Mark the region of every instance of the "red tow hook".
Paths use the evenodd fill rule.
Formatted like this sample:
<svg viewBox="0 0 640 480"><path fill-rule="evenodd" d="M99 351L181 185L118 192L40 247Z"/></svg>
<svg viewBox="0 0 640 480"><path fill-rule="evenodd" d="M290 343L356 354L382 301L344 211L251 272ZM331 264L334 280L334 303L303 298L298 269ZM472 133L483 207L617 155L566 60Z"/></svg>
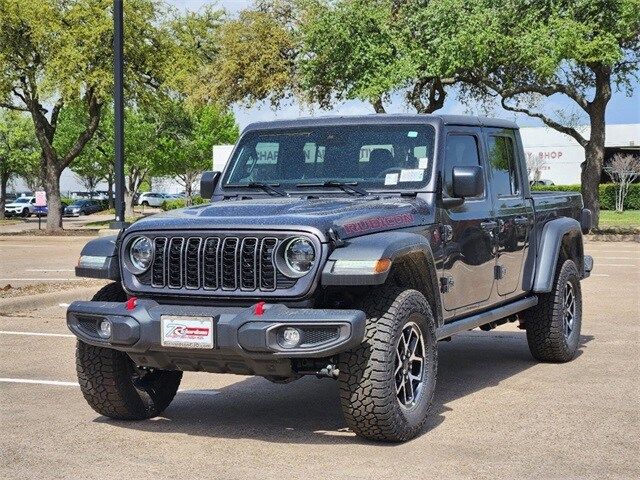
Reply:
<svg viewBox="0 0 640 480"><path fill-rule="evenodd" d="M263 301L262 301L258 303L257 303L254 308L254 314L257 316L261 316L264 314L265 308L265 304L267 304Z"/></svg>
<svg viewBox="0 0 640 480"><path fill-rule="evenodd" d="M134 310L137 304L137 297L130 297L125 304L127 310Z"/></svg>

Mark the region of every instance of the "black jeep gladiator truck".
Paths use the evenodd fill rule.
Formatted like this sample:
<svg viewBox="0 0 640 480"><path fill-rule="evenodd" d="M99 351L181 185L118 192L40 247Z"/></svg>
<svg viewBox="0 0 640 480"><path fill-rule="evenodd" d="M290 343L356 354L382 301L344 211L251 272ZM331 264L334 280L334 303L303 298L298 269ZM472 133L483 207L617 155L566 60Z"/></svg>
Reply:
<svg viewBox="0 0 640 480"><path fill-rule="evenodd" d="M223 173L204 172L200 191L211 203L143 218L114 236L93 240L83 249L76 272L80 276L114 280L89 300L71 303L66 321L77 340L77 373L84 398L98 413L115 419L136 420L158 416L173 400L185 370L262 376L274 382L287 382L308 374L337 379L345 421L356 434L374 440L405 441L419 433L432 403L437 373L437 342L473 328L488 330L509 321L520 321L533 357L545 362L567 362L574 357L580 341L582 306L580 281L589 275L594 261L583 253L583 236L590 228L591 216L578 193L531 193L518 126L510 121L464 116L430 115L376 115L356 117L315 118L251 124L244 130Z"/></svg>

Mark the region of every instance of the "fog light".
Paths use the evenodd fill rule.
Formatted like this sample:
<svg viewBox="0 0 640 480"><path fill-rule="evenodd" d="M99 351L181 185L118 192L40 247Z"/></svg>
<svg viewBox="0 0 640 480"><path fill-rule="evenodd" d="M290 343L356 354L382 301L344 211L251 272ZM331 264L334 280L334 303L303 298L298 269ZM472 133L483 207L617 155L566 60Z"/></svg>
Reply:
<svg viewBox="0 0 640 480"><path fill-rule="evenodd" d="M300 344L301 338L301 332L297 328L289 327L285 327L281 332L279 340L279 344L284 348L294 348Z"/></svg>
<svg viewBox="0 0 640 480"><path fill-rule="evenodd" d="M100 332L100 335L105 338L109 338L111 335L112 327L111 322L107 320L103 320L100 324L99 328Z"/></svg>

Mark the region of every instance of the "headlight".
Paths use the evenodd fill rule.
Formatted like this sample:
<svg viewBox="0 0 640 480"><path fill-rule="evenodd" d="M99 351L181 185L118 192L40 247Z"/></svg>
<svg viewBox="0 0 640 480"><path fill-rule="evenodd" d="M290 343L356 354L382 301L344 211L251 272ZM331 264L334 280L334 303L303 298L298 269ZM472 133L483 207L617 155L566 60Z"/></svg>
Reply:
<svg viewBox="0 0 640 480"><path fill-rule="evenodd" d="M297 237L290 240L286 245L284 252L284 257L286 265L296 277L304 275L310 271L315 260L315 249L312 243L305 238Z"/></svg>
<svg viewBox="0 0 640 480"><path fill-rule="evenodd" d="M136 274L144 273L152 264L154 250L153 245L150 239L146 237L139 237L132 242L129 249L129 258L131 266L133 267L132 272Z"/></svg>

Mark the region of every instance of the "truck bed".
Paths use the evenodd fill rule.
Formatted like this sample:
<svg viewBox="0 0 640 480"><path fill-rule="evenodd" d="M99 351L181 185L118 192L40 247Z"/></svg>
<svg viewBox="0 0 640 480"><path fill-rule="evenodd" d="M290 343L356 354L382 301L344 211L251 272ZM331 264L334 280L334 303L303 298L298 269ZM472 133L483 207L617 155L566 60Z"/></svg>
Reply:
<svg viewBox="0 0 640 480"><path fill-rule="evenodd" d="M544 223L550 219L562 216L570 217L580 221L581 212L583 207L582 195L578 192L538 191L537 191L530 194L533 201L534 208L536 215L536 223Z"/></svg>

